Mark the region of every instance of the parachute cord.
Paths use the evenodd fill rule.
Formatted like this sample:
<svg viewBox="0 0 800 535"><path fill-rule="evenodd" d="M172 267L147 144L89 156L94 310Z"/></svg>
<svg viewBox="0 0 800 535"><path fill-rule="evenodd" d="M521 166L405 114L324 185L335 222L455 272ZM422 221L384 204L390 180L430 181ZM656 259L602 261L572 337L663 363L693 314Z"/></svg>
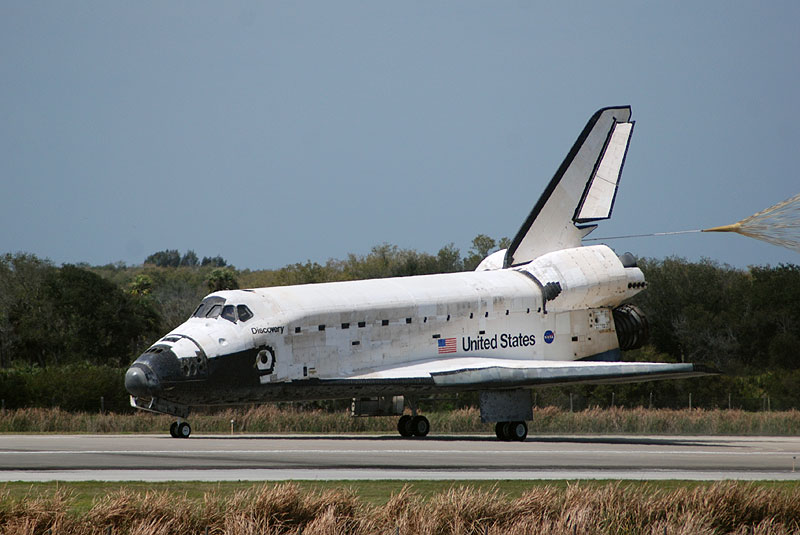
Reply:
<svg viewBox="0 0 800 535"><path fill-rule="evenodd" d="M665 232L644 234L630 235L616 236L597 238L587 238L582 241L600 241L618 239L646 237L660 236L675 235L693 233L697 233L702 232L701 228L696 230L690 230L669 232Z"/></svg>

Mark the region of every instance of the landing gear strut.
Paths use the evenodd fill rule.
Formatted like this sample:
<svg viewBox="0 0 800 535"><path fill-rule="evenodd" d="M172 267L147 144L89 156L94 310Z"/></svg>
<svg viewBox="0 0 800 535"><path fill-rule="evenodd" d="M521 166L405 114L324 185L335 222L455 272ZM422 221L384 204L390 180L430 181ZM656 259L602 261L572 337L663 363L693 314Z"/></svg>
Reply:
<svg viewBox="0 0 800 535"><path fill-rule="evenodd" d="M184 421L176 421L171 424L170 429L170 435L174 438L188 438L191 433L191 428L188 422Z"/></svg>
<svg viewBox="0 0 800 535"><path fill-rule="evenodd" d="M505 441L523 441L526 439L528 430L527 425L524 421L516 421L514 422L497 422L495 425L495 432L498 439Z"/></svg>

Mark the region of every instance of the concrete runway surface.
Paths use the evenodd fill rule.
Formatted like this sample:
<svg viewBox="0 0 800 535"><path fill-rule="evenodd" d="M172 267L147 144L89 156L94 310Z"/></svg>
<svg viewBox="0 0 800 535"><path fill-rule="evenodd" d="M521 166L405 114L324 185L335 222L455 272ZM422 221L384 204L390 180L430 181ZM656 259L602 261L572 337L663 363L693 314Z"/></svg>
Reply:
<svg viewBox="0 0 800 535"><path fill-rule="evenodd" d="M0 435L0 481L98 480L113 481L227 480L434 479L585 479L800 480L800 437L624 436L534 436L521 443L501 441L487 435L443 435L411 440L389 435L193 435L190 439L173 439L166 435Z"/></svg>

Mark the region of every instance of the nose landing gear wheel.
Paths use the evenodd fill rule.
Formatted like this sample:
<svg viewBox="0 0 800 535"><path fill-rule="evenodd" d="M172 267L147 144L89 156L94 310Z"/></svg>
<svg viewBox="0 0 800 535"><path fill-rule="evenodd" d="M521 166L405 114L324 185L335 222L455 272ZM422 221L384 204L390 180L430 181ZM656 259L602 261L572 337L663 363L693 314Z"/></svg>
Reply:
<svg viewBox="0 0 800 535"><path fill-rule="evenodd" d="M175 421L170 426L170 435L174 438L188 438L191 433L191 428L188 422L179 422Z"/></svg>
<svg viewBox="0 0 800 535"><path fill-rule="evenodd" d="M191 433L191 428L188 422L180 422L177 427L177 433L180 438L188 438Z"/></svg>

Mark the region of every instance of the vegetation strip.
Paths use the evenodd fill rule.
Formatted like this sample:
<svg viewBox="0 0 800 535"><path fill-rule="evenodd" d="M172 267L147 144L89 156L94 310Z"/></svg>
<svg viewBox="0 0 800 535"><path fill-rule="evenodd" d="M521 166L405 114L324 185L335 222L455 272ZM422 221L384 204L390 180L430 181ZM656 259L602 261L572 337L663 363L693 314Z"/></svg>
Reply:
<svg viewBox="0 0 800 535"><path fill-rule="evenodd" d="M374 247L370 253L322 263L307 262L269 270L237 270L218 257L201 258L190 250L182 255L176 250L161 251L146 258L142 266L109 265L105 266L59 265L26 253L0 255L0 408L60 407L66 410L132 412L123 383L126 366L164 334L187 319L207 292L223 288L258 287L429 274L472 270L485 255L508 244L479 234L466 255L450 244L431 255L386 244ZM800 344L800 265L752 266L745 271L709 261L691 262L678 258L638 259L649 286L631 301L649 318L650 343L641 349L624 353L624 361L691 362L710 365L726 374L720 377L621 385L575 385L568 388L548 388L537 392L539 406L552 405L579 410L596 406L696 407L759 410L800 408L800 377L796 349ZM475 403L459 399L457 408Z"/></svg>
<svg viewBox="0 0 800 535"><path fill-rule="evenodd" d="M627 434L791 436L800 434L800 411L750 412L735 410L680 410L635 408L589 409L575 412L551 407L536 409L529 427L530 434ZM396 420L392 418L351 418L346 411L305 410L271 405L193 414L192 423L196 433L385 433L396 433ZM68 412L57 409L20 409L0 411L0 433L166 433L172 418L142 412L131 414ZM493 433L492 424L481 423L478 408L468 408L449 411L426 412L434 433Z"/></svg>
<svg viewBox="0 0 800 535"><path fill-rule="evenodd" d="M0 533L41 533L78 534L103 533L110 527L115 534L202 533L227 534L324 534L345 533L354 535L383 533L420 534L524 534L531 533L566 534L624 533L628 534L675 533L797 533L800 527L800 482L783 483L591 482L418 482L412 483L338 481L257 485L241 483L146 484L142 483L7 484L0 488Z"/></svg>

